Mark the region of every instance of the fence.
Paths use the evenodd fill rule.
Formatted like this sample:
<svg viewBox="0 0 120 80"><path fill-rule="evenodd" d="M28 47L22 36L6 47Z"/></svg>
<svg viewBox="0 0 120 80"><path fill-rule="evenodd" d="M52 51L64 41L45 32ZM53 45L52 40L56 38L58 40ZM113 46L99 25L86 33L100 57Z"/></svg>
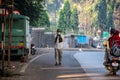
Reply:
<svg viewBox="0 0 120 80"><path fill-rule="evenodd" d="M32 39L31 43L36 44L34 45L38 48L50 47L54 47L54 34L51 32L45 32L45 29L43 28L32 28L32 32L31 33Z"/></svg>

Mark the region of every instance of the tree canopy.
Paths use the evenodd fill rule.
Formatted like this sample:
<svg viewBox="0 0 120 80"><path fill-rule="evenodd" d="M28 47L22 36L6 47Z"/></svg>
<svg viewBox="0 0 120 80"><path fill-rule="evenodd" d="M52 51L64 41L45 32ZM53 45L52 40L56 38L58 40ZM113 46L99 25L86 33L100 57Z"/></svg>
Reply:
<svg viewBox="0 0 120 80"><path fill-rule="evenodd" d="M61 27L63 28L61 28L64 34L69 30L71 29L71 18L70 20L71 16L71 9L70 4L68 0L66 0L63 7L60 11L59 20L58 21L58 25L59 29Z"/></svg>
<svg viewBox="0 0 120 80"><path fill-rule="evenodd" d="M22 15L24 15L28 16L30 19L30 25L32 26L41 27L45 27L48 31L52 26L52 29L56 29L58 27L59 28L63 29L64 33L71 32L76 32L75 29L77 30L79 23L79 30L83 29L86 35L87 34L92 34L92 30L95 32L97 32L98 29L106 31L111 27L119 28L119 23L120 19L119 16L120 4L120 0L14 0L15 9L21 10L20 11ZM9 3L13 0L1 0ZM74 10L74 5L76 5L77 10ZM53 28L53 26L56 27L56 28ZM55 25L58 24L57 26Z"/></svg>
<svg viewBox="0 0 120 80"><path fill-rule="evenodd" d="M78 12L77 7L75 6L72 11L71 18L71 25L74 32L75 33L79 34L77 33L79 33L79 28L78 27L79 23Z"/></svg>
<svg viewBox="0 0 120 80"><path fill-rule="evenodd" d="M73 12L74 4L75 4L78 11L78 16L79 30L83 30L86 35L96 35L98 30L104 31L108 31L110 27L120 28L119 27L119 23L120 19L119 16L120 4L120 0L68 0L69 1L71 13L70 24L69 28L67 28L68 26L65 27L66 31L70 31L70 33L72 28L73 22L72 24L73 20L72 21ZM65 23L66 19L65 21L65 17L64 15L70 10L68 9L67 11L66 7L67 8L65 1L66 3L67 0L48 0L48 3L46 3L50 6L46 6L50 9L49 16L51 18L51 22L55 22L54 21L52 18L52 12L54 15L54 12L55 14L54 9L55 11L57 6L57 11L58 9L60 13L58 15L56 14L58 17L58 24L59 28L61 26L61 28L65 26L66 24L63 25L63 23ZM52 6L56 4L57 1L57 5L55 6ZM61 23L63 26L60 25ZM51 3L51 7L50 5ZM53 13L52 11L53 9ZM65 14L64 12L65 10ZM75 30L74 32L76 32ZM61 11L62 10L64 11Z"/></svg>
<svg viewBox="0 0 120 80"><path fill-rule="evenodd" d="M49 21L48 15L45 9L43 3L42 5L43 1L44 0L21 0L23 1L19 0L13 0L15 1L14 5L15 3L15 9L17 9L21 11L19 12L23 15L25 15L29 17L30 19L30 25L33 26L41 27L42 25L42 27L45 26L49 27L50 26ZM47 21L47 25L46 23ZM42 22L39 22L40 21Z"/></svg>

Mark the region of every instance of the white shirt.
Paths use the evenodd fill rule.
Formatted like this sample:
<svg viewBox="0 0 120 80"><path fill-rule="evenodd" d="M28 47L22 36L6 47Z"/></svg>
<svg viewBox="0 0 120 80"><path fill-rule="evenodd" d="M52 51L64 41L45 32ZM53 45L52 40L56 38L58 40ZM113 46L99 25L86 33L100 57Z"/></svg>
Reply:
<svg viewBox="0 0 120 80"><path fill-rule="evenodd" d="M63 47L63 42L59 42L59 38L57 38L57 40L55 44L55 48L60 49L64 48ZM63 40L63 35L61 35L61 36ZM56 34L55 37L57 36Z"/></svg>

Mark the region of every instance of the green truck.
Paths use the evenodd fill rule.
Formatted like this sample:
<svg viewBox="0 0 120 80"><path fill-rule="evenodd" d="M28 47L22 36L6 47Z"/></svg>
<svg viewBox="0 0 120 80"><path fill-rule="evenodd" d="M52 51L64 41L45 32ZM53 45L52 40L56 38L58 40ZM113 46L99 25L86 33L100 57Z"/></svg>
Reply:
<svg viewBox="0 0 120 80"><path fill-rule="evenodd" d="M31 46L30 47L31 43L31 39L30 34L29 30L30 32L29 25L29 18L26 16L17 14L13 14L13 18L12 29L11 44L11 56L24 56L29 54ZM8 41L9 41L8 37L9 35L8 30L9 26L8 28L9 20L9 19L7 16L6 21L6 28L5 39L4 43L5 43L4 49L5 47L5 55L9 54L8 53ZM2 40L2 24L1 26L2 22L0 20L0 26L1 24L0 31L0 43ZM1 46L1 42L0 44L0 57L2 53Z"/></svg>

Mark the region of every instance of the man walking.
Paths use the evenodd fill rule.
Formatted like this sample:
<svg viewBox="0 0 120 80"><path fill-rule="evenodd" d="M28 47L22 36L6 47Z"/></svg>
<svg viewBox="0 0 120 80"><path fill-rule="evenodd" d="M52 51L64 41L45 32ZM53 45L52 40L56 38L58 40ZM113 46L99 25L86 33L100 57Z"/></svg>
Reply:
<svg viewBox="0 0 120 80"><path fill-rule="evenodd" d="M61 30L59 29L58 28L55 36L55 63L56 61L55 65L61 65L62 56L62 52L63 42L63 36L61 34Z"/></svg>

